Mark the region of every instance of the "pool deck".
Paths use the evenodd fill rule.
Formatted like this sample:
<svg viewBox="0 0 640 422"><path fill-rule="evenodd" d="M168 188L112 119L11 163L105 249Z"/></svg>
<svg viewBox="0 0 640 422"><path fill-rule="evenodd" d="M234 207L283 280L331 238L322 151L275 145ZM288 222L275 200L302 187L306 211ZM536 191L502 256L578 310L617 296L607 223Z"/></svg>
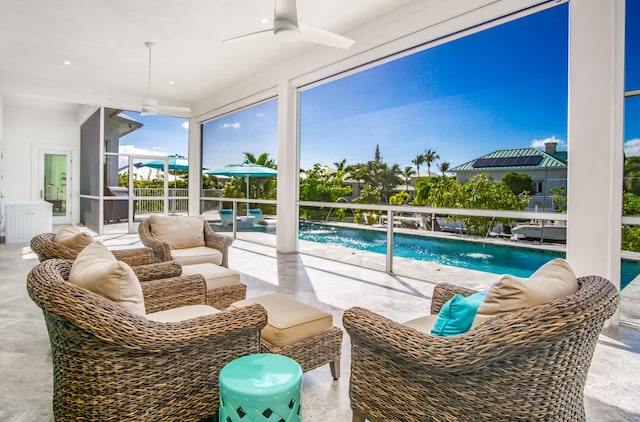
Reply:
<svg viewBox="0 0 640 422"><path fill-rule="evenodd" d="M394 257L393 264L393 273L431 282L449 282L476 289L482 289L486 288L498 279L500 275L425 261ZM385 272L386 264L384 255L345 247L300 240L299 245L300 253L321 257L330 260ZM394 232L398 233L467 241L479 243L487 243L503 246L546 250L560 252L565 252L566 248L564 244L552 243L528 242L523 240L513 241L505 238L491 237L480 239L447 232L435 232L411 229L394 228ZM624 323L634 327L640 328L640 276L635 279L622 291L620 309L620 320ZM275 235L254 231L240 231L236 234L238 239L269 246L275 248L276 244ZM640 260L640 253L624 252L623 258ZM353 228L354 224L344 223L333 223L338 226ZM385 233L387 229L377 229Z"/></svg>
<svg viewBox="0 0 640 422"><path fill-rule="evenodd" d="M495 281L496 275L430 263L401 259L394 259L394 274L389 274L369 268L384 268L384 259L378 254L344 248L325 248L311 242L300 242L301 254L282 254L275 251L275 236L254 232L240 232L237 236L268 244L252 243L239 239L230 247L229 266L240 272L243 281L248 287L247 298L278 291L331 313L336 326L342 327L342 312L353 306L362 306L400 323L428 313L433 287L440 280L479 288ZM0 383L0 421L52 421L51 400L52 383L50 345L41 312L28 297L24 285L27 273L38 261L27 245L0 245L0 294L0 302L3 310L0 314L0 334L4 340L0 344L0 377L6 382ZM585 388L585 404L588 422L640 421L640 403L637 399L640 381L640 330L620 326L619 330L608 330L599 338ZM345 335L342 349L341 378L333 382L327 365L304 374L303 389L303 421L308 422L347 422L351 420L348 395L350 368L350 339ZM137 234L112 234L95 237L111 247L122 248L141 246Z"/></svg>

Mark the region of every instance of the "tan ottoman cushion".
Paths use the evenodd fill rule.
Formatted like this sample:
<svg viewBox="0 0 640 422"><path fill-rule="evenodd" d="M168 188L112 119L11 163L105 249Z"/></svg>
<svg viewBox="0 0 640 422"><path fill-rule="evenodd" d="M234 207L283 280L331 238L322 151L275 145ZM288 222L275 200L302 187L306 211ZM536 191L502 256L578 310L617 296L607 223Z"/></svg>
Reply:
<svg viewBox="0 0 640 422"><path fill-rule="evenodd" d="M156 312L150 313L145 316L150 320L166 323L171 322L177 322L208 315L219 313L220 311L213 307L206 305L188 305Z"/></svg>
<svg viewBox="0 0 640 422"><path fill-rule="evenodd" d="M177 261L182 265L188 265L204 263L209 263L217 265L221 265L222 263L223 256L221 252L215 249L203 246L196 247L181 249L171 249L171 255L172 259Z"/></svg>
<svg viewBox="0 0 640 422"><path fill-rule="evenodd" d="M188 275L200 274L205 278L208 291L223 287L238 285L241 283L240 275L237 271L209 263L203 264L194 264L181 266L183 274Z"/></svg>
<svg viewBox="0 0 640 422"><path fill-rule="evenodd" d="M229 307L237 308L257 303L263 306L267 312L268 316L267 326L262 331L262 338L273 345L279 347L293 344L303 339L317 335L332 328L333 324L332 315L317 308L300 302L287 296L279 294L270 294L236 302Z"/></svg>

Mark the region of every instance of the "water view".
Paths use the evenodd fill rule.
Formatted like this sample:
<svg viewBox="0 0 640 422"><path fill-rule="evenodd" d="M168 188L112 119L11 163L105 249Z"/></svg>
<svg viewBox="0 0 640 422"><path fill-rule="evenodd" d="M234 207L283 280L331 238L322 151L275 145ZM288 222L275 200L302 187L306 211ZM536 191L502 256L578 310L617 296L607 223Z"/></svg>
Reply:
<svg viewBox="0 0 640 422"><path fill-rule="evenodd" d="M395 233L394 238L394 256L418 260L436 262L441 264L500 274L510 274L521 277L529 277L535 270L548 261L555 258L566 258L564 253L511 246L502 246L489 243L474 242L461 239L454 240L415 235ZM386 232L381 231L303 222L299 225L299 239L304 240L341 246L383 254L386 254ZM640 272L640 262L636 261L622 260L621 289L629 284Z"/></svg>

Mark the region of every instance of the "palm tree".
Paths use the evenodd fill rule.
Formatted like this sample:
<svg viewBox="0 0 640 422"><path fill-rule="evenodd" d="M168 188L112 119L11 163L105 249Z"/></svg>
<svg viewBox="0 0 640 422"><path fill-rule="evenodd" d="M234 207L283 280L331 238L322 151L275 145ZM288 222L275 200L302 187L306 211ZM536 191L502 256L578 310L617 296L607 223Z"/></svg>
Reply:
<svg viewBox="0 0 640 422"><path fill-rule="evenodd" d="M402 176L404 177L406 185L406 191L408 192L411 179L411 176L415 175L417 173L413 170L413 166L405 166L404 171L402 171Z"/></svg>
<svg viewBox="0 0 640 422"><path fill-rule="evenodd" d="M412 163L416 166L418 179L420 176L419 172L420 168L420 164L421 165L425 162L425 158L423 154L418 154L412 161Z"/></svg>
<svg viewBox="0 0 640 422"><path fill-rule="evenodd" d="M351 179L357 181L358 185L358 196L361 191L361 183L365 177L368 171L366 166L362 164L352 165L347 167L346 169L349 173Z"/></svg>
<svg viewBox="0 0 640 422"><path fill-rule="evenodd" d="M346 168L346 164L347 160L346 159L342 159L341 161L332 163L336 166L336 170L339 171L344 171Z"/></svg>
<svg viewBox="0 0 640 422"><path fill-rule="evenodd" d="M437 165L438 168L443 176L444 176L450 167L450 162L445 161Z"/></svg>
<svg viewBox="0 0 640 422"><path fill-rule="evenodd" d="M251 189L254 193L256 198L262 197L266 199L275 187L275 182L274 178L263 178L264 180L258 178L254 178L249 182L252 186ZM277 168L275 161L269 158L269 154L265 152L256 157L253 153L247 152L242 152L245 158L244 163L249 163L271 168ZM247 183L244 179L242 183Z"/></svg>
<svg viewBox="0 0 640 422"><path fill-rule="evenodd" d="M440 158L438 154L437 154L435 150L428 149L425 151L424 158L424 162L426 163L428 170L428 176L431 177L430 170L431 163Z"/></svg>
<svg viewBox="0 0 640 422"><path fill-rule="evenodd" d="M251 163L260 165L272 168L276 168L275 161L269 158L269 154L265 152L261 154L257 157L253 154L249 152L242 152L245 157L244 163Z"/></svg>

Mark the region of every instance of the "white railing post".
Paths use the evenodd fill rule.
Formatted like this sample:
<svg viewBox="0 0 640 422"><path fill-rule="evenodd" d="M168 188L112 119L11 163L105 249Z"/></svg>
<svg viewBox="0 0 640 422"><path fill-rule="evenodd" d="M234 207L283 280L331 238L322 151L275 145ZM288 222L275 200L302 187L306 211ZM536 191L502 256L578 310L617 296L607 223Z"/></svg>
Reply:
<svg viewBox="0 0 640 422"><path fill-rule="evenodd" d="M390 208L387 211L387 232L386 255L386 273L393 273L393 255L394 227L393 212Z"/></svg>

